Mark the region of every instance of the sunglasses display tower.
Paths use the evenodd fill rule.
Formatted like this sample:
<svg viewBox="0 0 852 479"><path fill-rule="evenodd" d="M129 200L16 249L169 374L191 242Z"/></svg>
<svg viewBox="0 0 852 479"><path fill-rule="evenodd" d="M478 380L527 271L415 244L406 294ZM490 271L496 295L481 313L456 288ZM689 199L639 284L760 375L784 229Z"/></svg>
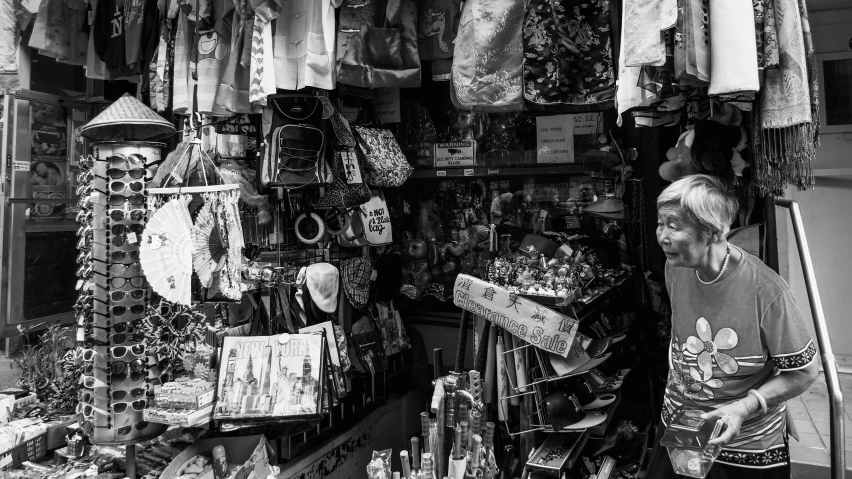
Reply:
<svg viewBox="0 0 852 479"><path fill-rule="evenodd" d="M142 411L152 403L155 383L160 381L157 352L149 349L146 339L152 327L146 318L152 293L139 263L139 244L148 215L146 182L160 161L160 152L165 145L148 141L174 134L176 128L129 95L125 95L81 129L81 135L98 142L93 144L92 154L81 163L86 169L83 175L81 209L89 209L91 214L82 211L78 217L89 229L87 263L79 269L81 288L78 315L78 338L83 348L84 376L77 419L93 444L106 445L133 444L161 435L168 426L144 422ZM133 447L127 447L128 476L132 478Z"/></svg>

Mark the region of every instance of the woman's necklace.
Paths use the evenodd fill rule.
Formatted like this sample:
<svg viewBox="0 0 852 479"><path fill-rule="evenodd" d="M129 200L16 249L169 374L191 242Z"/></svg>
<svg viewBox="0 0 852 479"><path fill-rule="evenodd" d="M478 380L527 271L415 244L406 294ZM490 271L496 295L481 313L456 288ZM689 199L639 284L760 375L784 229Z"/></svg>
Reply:
<svg viewBox="0 0 852 479"><path fill-rule="evenodd" d="M724 260L720 271L716 278L708 282L703 280L700 276L698 270L694 270L697 278L702 284L707 285L713 284L720 280L726 269L730 256L730 247L728 245L726 255Z"/></svg>

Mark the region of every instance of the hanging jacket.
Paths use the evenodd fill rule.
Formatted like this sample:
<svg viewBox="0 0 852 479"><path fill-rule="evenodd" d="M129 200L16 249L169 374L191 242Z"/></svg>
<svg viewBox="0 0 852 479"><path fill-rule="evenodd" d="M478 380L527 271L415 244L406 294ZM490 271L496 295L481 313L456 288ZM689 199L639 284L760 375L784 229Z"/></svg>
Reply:
<svg viewBox="0 0 852 479"><path fill-rule="evenodd" d="M417 40L417 8L414 0L344 0L340 12L339 26L337 32L337 66L338 83L367 88L408 88L420 86L420 63Z"/></svg>
<svg viewBox="0 0 852 479"><path fill-rule="evenodd" d="M619 2L607 0L592 2L581 0L530 0L527 4L523 29L524 77L524 96L527 107L534 110L564 113L578 113L612 108L614 103L620 22Z"/></svg>
<svg viewBox="0 0 852 479"><path fill-rule="evenodd" d="M451 99L458 108L486 111L517 111L523 109L523 80L522 76L523 60L521 48L522 26L524 11L524 0L467 0L463 6L453 57Z"/></svg>

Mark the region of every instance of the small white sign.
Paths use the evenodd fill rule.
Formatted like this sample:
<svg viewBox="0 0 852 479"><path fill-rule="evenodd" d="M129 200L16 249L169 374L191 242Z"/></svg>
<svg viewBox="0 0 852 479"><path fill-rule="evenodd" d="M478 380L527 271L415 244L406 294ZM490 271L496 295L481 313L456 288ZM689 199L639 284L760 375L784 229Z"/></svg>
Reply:
<svg viewBox="0 0 852 479"><path fill-rule="evenodd" d="M470 168L472 169L464 169L463 174L465 176L473 176L474 174L474 169Z"/></svg>
<svg viewBox="0 0 852 479"><path fill-rule="evenodd" d="M556 115L554 116L541 116L536 118L537 136L537 163L574 163L573 122L573 115Z"/></svg>
<svg viewBox="0 0 852 479"><path fill-rule="evenodd" d="M374 108L379 119L383 124L396 123L401 122L400 101L400 92L399 88L379 88L377 97L373 101Z"/></svg>
<svg viewBox="0 0 852 479"><path fill-rule="evenodd" d="M13 171L28 171L30 168L30 162L28 161L24 161L17 160L13 161Z"/></svg>
<svg viewBox="0 0 852 479"><path fill-rule="evenodd" d="M343 163L346 184L362 184L363 182L355 151L342 151L341 156Z"/></svg>
<svg viewBox="0 0 852 479"><path fill-rule="evenodd" d="M601 113L586 113L582 114L573 114L573 135L580 135L595 134L599 133L600 117Z"/></svg>
<svg viewBox="0 0 852 479"><path fill-rule="evenodd" d="M440 168L473 166L475 160L476 144L474 140L457 141L442 143L436 143L434 146L434 166Z"/></svg>

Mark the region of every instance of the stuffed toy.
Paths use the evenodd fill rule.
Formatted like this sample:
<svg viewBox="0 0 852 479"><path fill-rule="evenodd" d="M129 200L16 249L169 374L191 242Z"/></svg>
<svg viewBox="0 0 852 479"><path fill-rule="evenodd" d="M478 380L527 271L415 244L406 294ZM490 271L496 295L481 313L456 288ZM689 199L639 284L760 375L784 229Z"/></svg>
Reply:
<svg viewBox="0 0 852 479"><path fill-rule="evenodd" d="M236 162L232 160L226 160L221 163L219 167L219 174L226 184L238 184L240 187L240 200L258 208L257 218L258 224L266 224L272 222L272 217L270 211L270 207L267 196L258 194L254 185L255 171L240 165Z"/></svg>

